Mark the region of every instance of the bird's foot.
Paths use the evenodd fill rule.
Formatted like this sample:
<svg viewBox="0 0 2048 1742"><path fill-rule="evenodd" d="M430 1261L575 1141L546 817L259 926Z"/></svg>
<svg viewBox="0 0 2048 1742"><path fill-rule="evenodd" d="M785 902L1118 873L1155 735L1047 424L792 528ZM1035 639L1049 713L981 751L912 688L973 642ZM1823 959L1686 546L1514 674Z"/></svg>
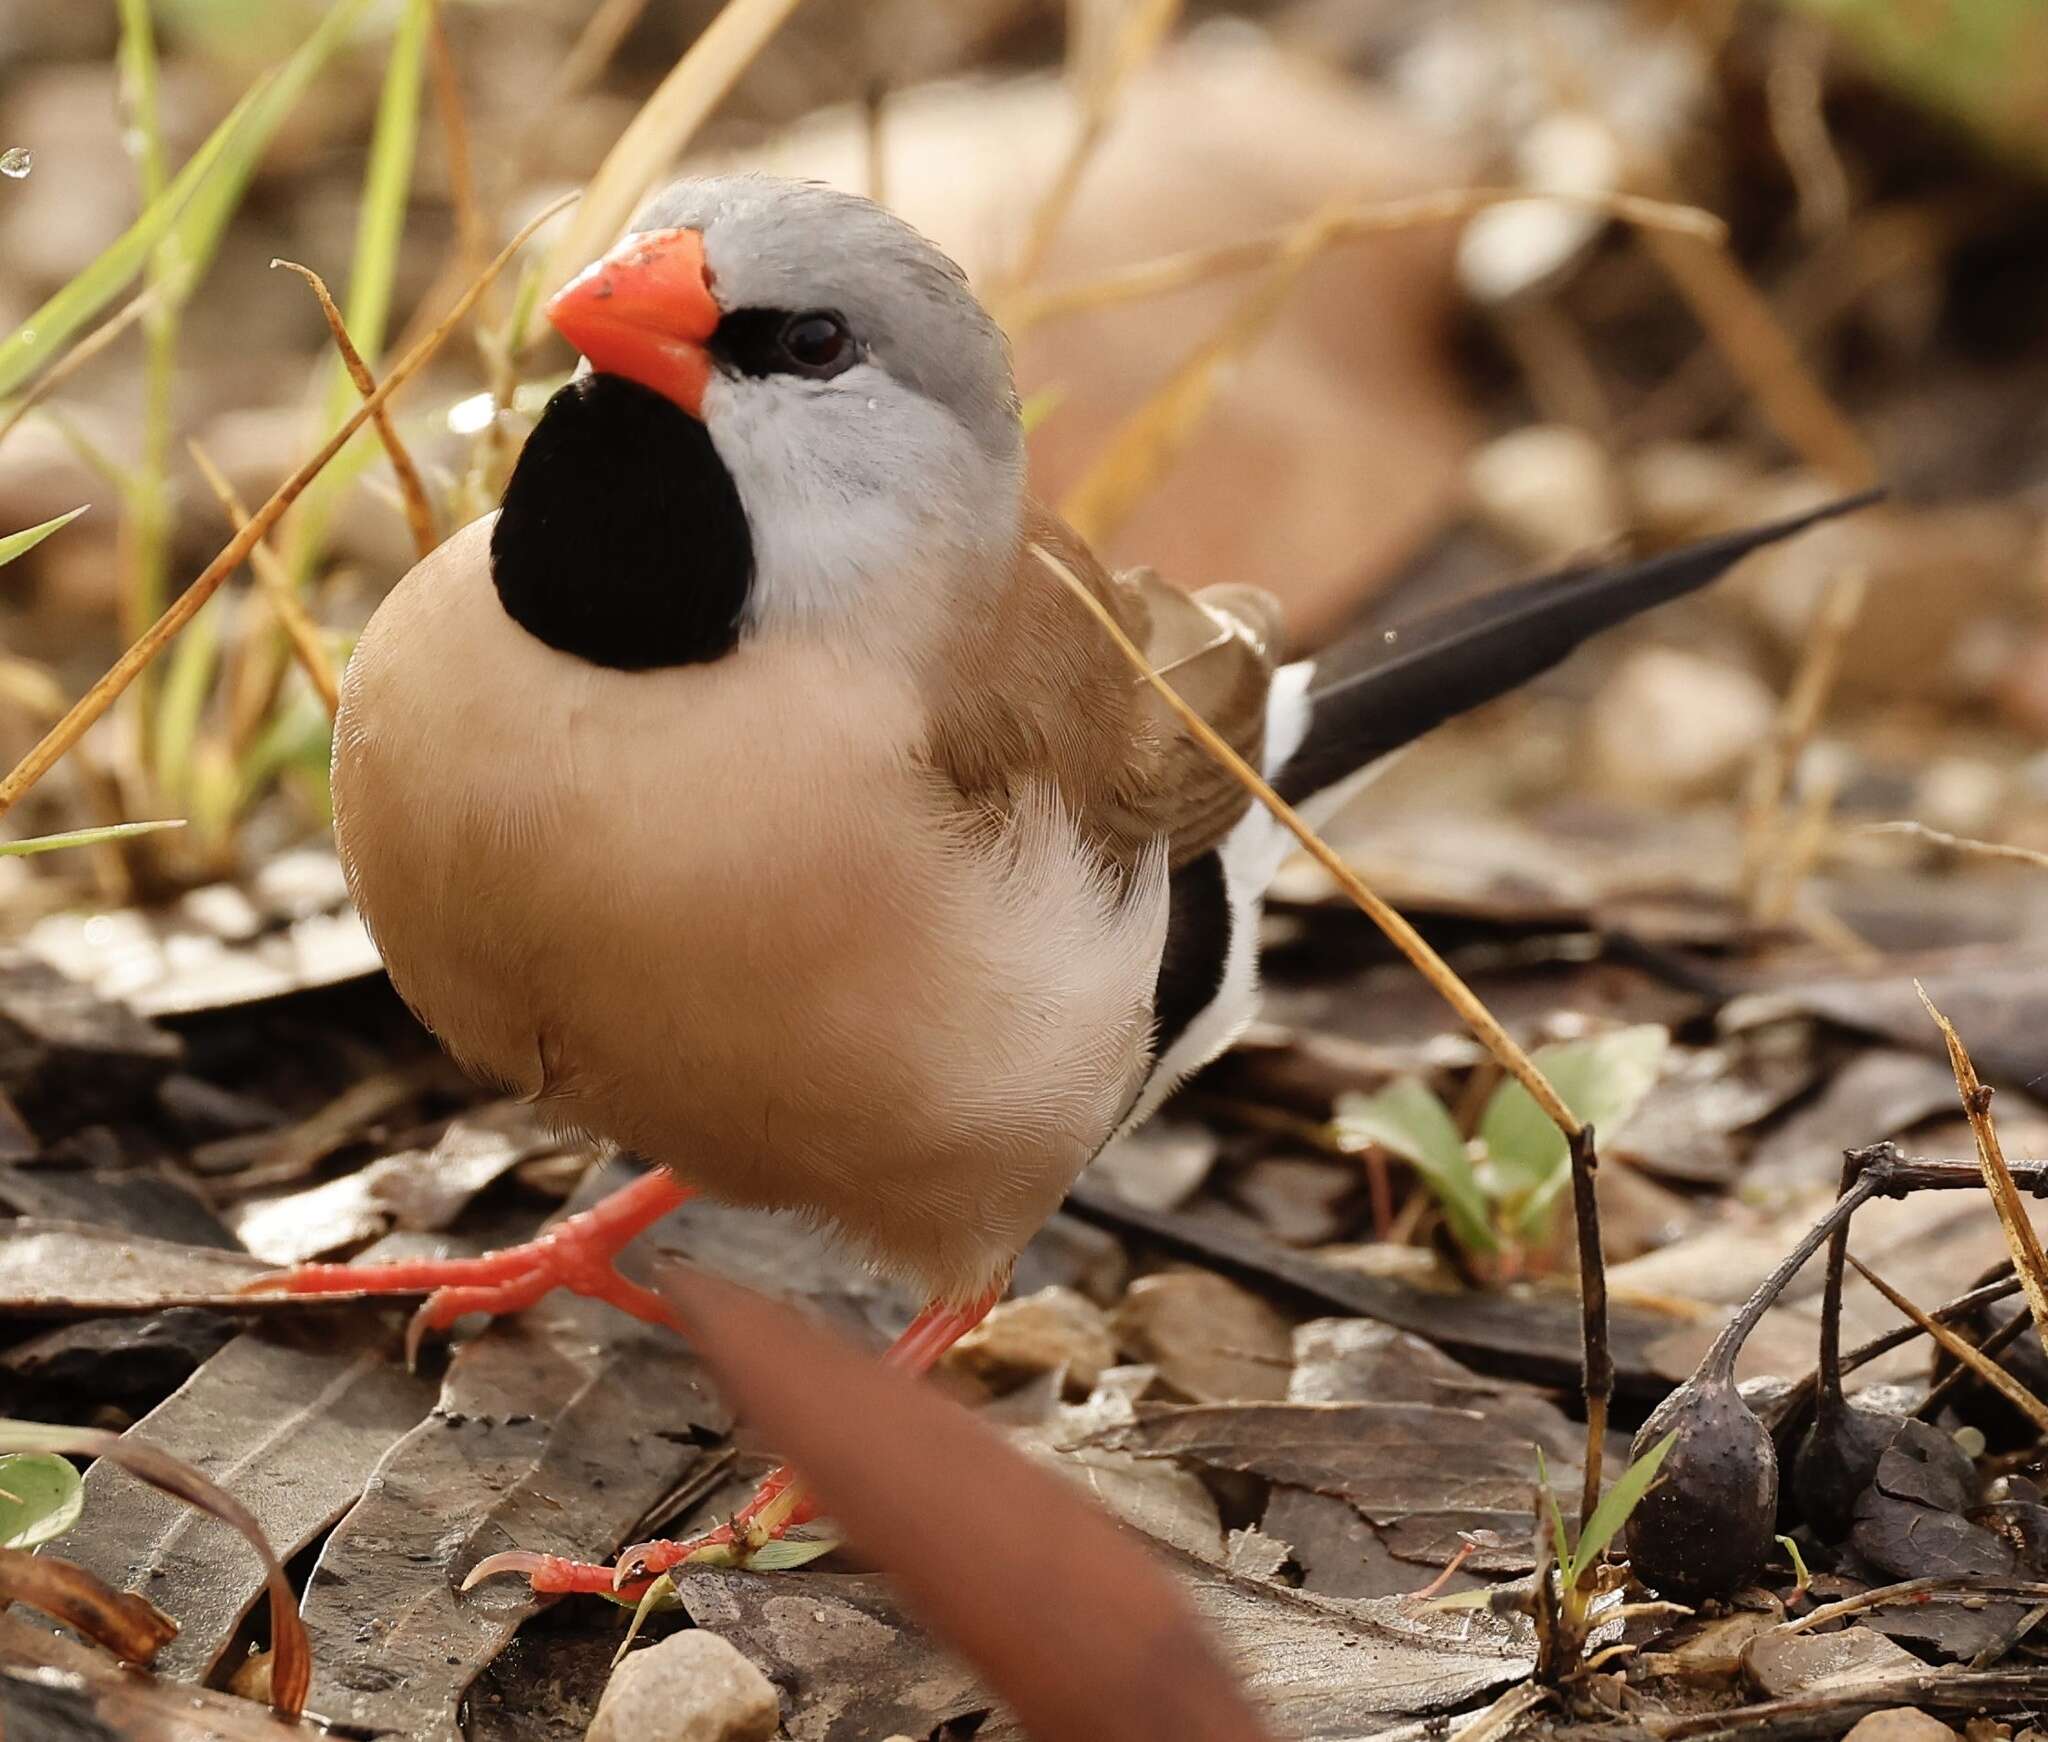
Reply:
<svg viewBox="0 0 2048 1742"><path fill-rule="evenodd" d="M625 1549L612 1567L523 1550L502 1551L480 1561L464 1579L463 1590L500 1574L526 1576L535 1592L545 1594L590 1593L636 1602L661 1575L686 1566L747 1566L792 1529L817 1517L817 1505L790 1466L776 1468L730 1521L691 1539L645 1542ZM933 1302L915 1319L882 1358L888 1366L918 1374L926 1373L947 1350L987 1315L1007 1286L1007 1277L965 1308Z"/></svg>
<svg viewBox="0 0 2048 1742"><path fill-rule="evenodd" d="M590 1593L636 1602L661 1575L689 1566L744 1567L753 1564L762 1551L817 1515L816 1505L789 1466L769 1474L750 1501L729 1521L688 1539L648 1541L623 1550L614 1566L604 1566L526 1551L506 1551L486 1557L471 1570L461 1586L466 1591L486 1579L503 1574L526 1576L536 1594Z"/></svg>
<svg viewBox="0 0 2048 1742"><path fill-rule="evenodd" d="M660 1295L628 1280L614 1267L618 1254L644 1230L687 1199L691 1192L658 1167L584 1211L553 1225L531 1241L476 1257L367 1264L305 1264L251 1282L241 1292L302 1294L351 1293L428 1295L407 1329L406 1352L410 1363L426 1330L444 1330L469 1313L504 1314L529 1307L557 1288L604 1301L637 1318L681 1332L680 1320Z"/></svg>

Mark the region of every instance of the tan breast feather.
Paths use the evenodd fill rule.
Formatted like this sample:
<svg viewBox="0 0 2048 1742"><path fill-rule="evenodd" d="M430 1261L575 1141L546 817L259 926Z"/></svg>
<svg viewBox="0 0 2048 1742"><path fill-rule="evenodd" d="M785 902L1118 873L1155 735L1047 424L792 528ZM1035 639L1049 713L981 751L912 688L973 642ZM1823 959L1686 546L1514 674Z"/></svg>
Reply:
<svg viewBox="0 0 2048 1742"><path fill-rule="evenodd" d="M1083 831L1109 857L1129 866L1153 840L1166 839L1171 865L1180 865L1218 844L1251 802L1241 785L1192 740L1031 545L1041 544L1094 592L1177 691L1255 766L1260 759L1268 689L1276 659L1280 609L1271 596L1250 587L1217 586L1189 596L1144 569L1111 576L1070 528L1035 503L1029 510L1017 561L993 608L958 626L934 686L928 756L968 798L1008 814L1026 787L1051 782Z"/></svg>

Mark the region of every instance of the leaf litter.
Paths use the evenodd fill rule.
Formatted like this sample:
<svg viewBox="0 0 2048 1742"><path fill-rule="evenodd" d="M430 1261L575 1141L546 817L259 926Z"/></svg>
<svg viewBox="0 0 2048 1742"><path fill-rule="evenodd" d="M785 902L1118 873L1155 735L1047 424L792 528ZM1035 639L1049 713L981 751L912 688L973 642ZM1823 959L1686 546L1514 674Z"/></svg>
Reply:
<svg viewBox="0 0 2048 1742"><path fill-rule="evenodd" d="M1313 873L1293 876L1268 937L1274 1027L1095 1179L1019 1270L1091 1299L1113 1346L950 1372L942 1382L1150 1536L1275 1725L1306 1738L1460 1726L1481 1742L1542 1714L1561 1728L1624 1697L1653 1736L1837 1734L1879 1702L1962 1716L2037 1705L2038 1438L2024 1418L1911 1343L1856 1374L1900 1426L1837 1533L1797 1514L1722 1623L1762 1622L1720 1683L1674 1671L1685 1631L1646 1611L1597 1676L1548 1655L1534 1448L1572 1508L1581 1346L1568 1237L1527 1213L1564 1186L1557 1141ZM449 1588L467 1560L511 1544L588 1554L648 1528L719 1461L730 1422L693 1357L571 1304L459 1342L438 1379L401 1373L383 1307L236 1298L261 1258L362 1251L393 1227L444 1233L458 1250L532 1231L581 1164L341 1017L339 1000L382 996L331 856L262 851L244 875L158 903L47 916L0 978L0 1086L12 1102L0 1179L4 1373L40 1406L224 1457L302 1583L318 1640L315 1708L378 1732L554 1741L579 1734L618 1636L613 1612ZM2008 576L1941 610L1985 627L1989 655L1910 631L1912 601L1979 582L1932 558L1935 511L1896 509L1862 618L1829 641L1840 679L1803 757L1753 741L1683 809L1637 801L1675 786L1676 746L1642 733L1627 757L1556 755L1558 721L1616 680L1596 653L1538 693L1423 746L1336 838L1547 1071L1604 1059L1566 1102L1599 1127L1611 1244L1644 1253L1612 1277L1617 1421L1630 1428L1690 1369L1733 1305L1815 1222L1846 1150L1893 1139L1958 1160L1970 1149L1913 983L1922 980L1994 1081L2021 1193L2048 1124L2023 1096L2037 1081L2043 904L2029 886L1924 853L1931 838L2024 840L2045 840L2032 776L1984 728L2039 733L2039 624ZM1812 485L1701 414L1700 377L1798 353L1764 408L1828 466L1883 452L1954 489L1958 456L1926 449L1953 421L2022 456L1999 417L1937 409L1961 377L1940 323L1902 318L1967 279L1960 255L1910 267L1867 326L1842 306L1794 352L1735 257L1658 247L1717 346L1645 396L1615 323L1675 355L1666 290L1583 268L1599 225L1577 212L1576 241L1517 305L1488 311L1511 372L1555 428L1591 427L1595 490L1530 486L1581 549L1623 527L1568 513L1591 494L1664 531L1759 516L1770 495ZM731 1635L781 1686L789 1735L1019 1731L851 1549L795 1573L717 1573L683 1586L688 1618ZM146 1561L187 1623L159 1660L172 1675L224 1674L247 1644L253 1567L101 1465L61 1550L121 1575ZM137 1736L274 1735L250 1701L127 1677L11 1616L0 1629L0 1716ZM795 1230L701 1212L660 1236L876 1340L905 1308ZM2004 1248L1981 1189L1861 1209L1854 1248L1911 1301L1946 1300ZM772 28L828 29L781 3L745 9L719 51L662 87L577 225L610 225ZM1813 627L1783 596L1844 590L1839 563L1786 564L1670 633L1747 675L1754 643ZM1788 1286L1748 1346L1758 1418L1789 1458L1821 1308L1812 1277ZM1308 27L1356 67L1420 46L1483 84L1516 35L1462 17L1352 24L1324 10ZM1391 625L1480 550L1491 581L1526 530L1497 496L1413 544ZM1785 801L1752 845L1767 915L1734 900L1744 757ZM1820 142L1883 179L1861 89L1835 87ZM1407 1599L1455 1561L1449 1590L1508 1580L1494 1613L1444 1614ZM1467 118L1477 155L1515 163L1517 100ZM1642 44L1612 30L1585 58L1625 93ZM1874 682L1912 695L1923 715L1889 727L1855 711ZM1859 1339L1898 1319L1853 1277L1840 1316ZM113 259L130 274L177 212L150 204ZM1945 825L1926 838L1865 836L1856 820L1913 810ZM1836 369L1874 340L1912 389ZM98 516L20 556L27 574L97 534ZM64 320L86 321L122 288L103 268ZM1517 1245L1512 1283L1478 1264L1505 1229ZM1594 1603L1625 1594L1618 1563L1587 1569ZM1155 363L1187 354L1188 333L1160 320ZM2020 366L2003 390L2032 414L2040 377ZM1856 386L1853 427L1825 397L1841 372ZM2026 1337L1996 1357L2038 1389ZM533 314L524 293L494 314L501 339ZM1823 1601L1826 1633L1775 1617ZM1681 80L1661 112L1702 121ZM1091 191L1069 186L1078 237Z"/></svg>

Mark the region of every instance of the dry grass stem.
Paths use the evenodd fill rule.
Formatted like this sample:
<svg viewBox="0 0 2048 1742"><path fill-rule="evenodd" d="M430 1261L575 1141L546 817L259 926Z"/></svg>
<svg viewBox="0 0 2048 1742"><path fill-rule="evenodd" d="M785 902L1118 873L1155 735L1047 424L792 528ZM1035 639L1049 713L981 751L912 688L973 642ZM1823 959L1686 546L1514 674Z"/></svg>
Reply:
<svg viewBox="0 0 2048 1742"><path fill-rule="evenodd" d="M862 124L866 195L877 205L887 205L888 183L886 161L886 105L889 92L886 83L876 80L864 90L862 101Z"/></svg>
<svg viewBox="0 0 2048 1742"><path fill-rule="evenodd" d="M0 815L5 815L72 747L204 605L347 442L404 383L431 359L492 282L538 229L574 201L571 194L549 205L520 231L464 293L440 324L401 358L367 400L262 505L243 528L154 623L0 782Z"/></svg>
<svg viewBox="0 0 2048 1742"><path fill-rule="evenodd" d="M1950 1597L1975 1605L1994 1598L2048 1598L2048 1583L1993 1576L1975 1575L1963 1578L1935 1576L1923 1577L1860 1591L1854 1595L1818 1606L1804 1615L1782 1621L1770 1630L1773 1634L1788 1635L1811 1632L1861 1613L1889 1607L1917 1604L1938 1597Z"/></svg>
<svg viewBox="0 0 2048 1742"><path fill-rule="evenodd" d="M1584 1129L1540 1070L1460 977L1402 916L1369 889L1355 871L1299 815L1248 762L1159 675L1109 611L1054 552L1034 542L1032 552L1105 630L1137 673L1150 684L1194 739L1280 821L1456 1012L1504 1069L1520 1083L1569 1140Z"/></svg>
<svg viewBox="0 0 2048 1742"><path fill-rule="evenodd" d="M1916 980L1914 989L1942 1033L1963 1107L1976 1144L1980 1169L2005 1236L2014 1267L2044 1345L2048 1348L2048 1260L2005 1158L1991 1113L1992 1091L1981 1082L1959 1033Z"/></svg>
<svg viewBox="0 0 2048 1742"><path fill-rule="evenodd" d="M1825 109L1825 69L1831 39L1819 20L1786 17L1772 35L1765 90L1771 134L1797 191L1800 227L1810 236L1822 236L1839 230L1847 224L1853 204L1848 177L1828 126Z"/></svg>
<svg viewBox="0 0 2048 1742"><path fill-rule="evenodd" d="M1795 906L1790 918L1791 923L1814 943L1838 956L1848 967L1859 971L1869 971L1883 966L1885 953L1872 945L1836 914L1816 902L1809 901Z"/></svg>
<svg viewBox="0 0 2048 1742"><path fill-rule="evenodd" d="M272 259L271 266L296 273L313 289L344 365L371 414L371 420L396 476L406 519L420 559L431 553L437 544L431 507L420 475L395 426L382 399L378 397L375 379L348 333L344 319L320 275L304 265L286 259Z"/></svg>
<svg viewBox="0 0 2048 1742"><path fill-rule="evenodd" d="M1832 832L1832 821L1840 784L1839 777L1831 772L1812 779L1801 794L1797 807L1780 835L1781 847L1760 882L1755 901L1755 915L1765 926L1783 925L1797 905L1801 888L1823 855Z"/></svg>
<svg viewBox="0 0 2048 1742"><path fill-rule="evenodd" d="M456 261L465 280L480 271L488 256L488 231L477 189L466 104L463 100L459 68L445 30L445 6L437 2L429 31L429 64L433 85L436 111L440 121L457 234Z"/></svg>
<svg viewBox="0 0 2048 1742"><path fill-rule="evenodd" d="M1008 296L1035 278L1067 217L1086 172L1108 132L1129 78L1151 58L1179 18L1181 0L1123 0L1122 13L1103 52L1090 56L1085 8L1070 6L1070 64L1082 81L1080 124L1050 182L1034 208L1026 238L1004 282ZM1097 65L1079 64L1092 58Z"/></svg>
<svg viewBox="0 0 2048 1742"><path fill-rule="evenodd" d="M1327 246L1344 208L1334 206L1301 224L1268 273L1172 371L1164 383L1121 423L1091 467L1060 503L1061 514L1089 544L1099 545L1113 537L1135 507L1180 456L1212 404L1227 369L1266 332L1305 269Z"/></svg>
<svg viewBox="0 0 2048 1742"><path fill-rule="evenodd" d="M0 443L28 412L151 310L157 297L154 286L144 289L94 331L68 349L0 415Z"/></svg>
<svg viewBox="0 0 2048 1742"><path fill-rule="evenodd" d="M2013 1375L1948 1326L1929 1315L1867 1267L1851 1253L1847 1260L1877 1292L1954 1358L1968 1368L2025 1414L2040 1432L2048 1432L2048 1407Z"/></svg>
<svg viewBox="0 0 2048 1742"><path fill-rule="evenodd" d="M640 202L801 0L728 0L628 124L586 187L575 217L548 256L541 283L543 291L553 291L605 250L623 229ZM536 298L524 333L511 335L515 353L536 332L541 303Z"/></svg>
<svg viewBox="0 0 2048 1742"><path fill-rule="evenodd" d="M1549 1690L1533 1680L1511 1686L1488 1706L1451 1734L1450 1742L1502 1742L1522 1720L1550 1697Z"/></svg>
<svg viewBox="0 0 2048 1742"><path fill-rule="evenodd" d="M1845 492L1867 489L1879 480L1879 466L1868 444L1806 366L1792 338L1763 295L1724 246L1667 230L1644 228L1641 239L1721 351L1781 440Z"/></svg>
<svg viewBox="0 0 2048 1742"><path fill-rule="evenodd" d="M588 86L603 70L647 8L648 0L604 0L592 12L559 68L542 107L544 117L551 118L559 105ZM527 135L524 162L534 161L546 148L550 131L544 126Z"/></svg>
<svg viewBox="0 0 2048 1742"><path fill-rule="evenodd" d="M332 718L338 709L338 681L315 624L300 599L282 562L267 541L259 539L250 552L251 566L306 675ZM196 439L187 443L189 454L226 514L233 532L240 533L252 517L228 480Z"/></svg>
<svg viewBox="0 0 2048 1742"><path fill-rule="evenodd" d="M2017 862L2040 868L2048 868L2048 853L2012 844L1989 841L1956 835L1910 819L1859 825L1855 832L1861 834L1901 834L1959 854Z"/></svg>
<svg viewBox="0 0 2048 1742"><path fill-rule="evenodd" d="M1773 858L1782 852L1784 800L1793 772L1815 729L1838 672L1849 633L1862 612L1867 590L1866 578L1859 570L1844 570L1831 577L1809 630L1802 658L1773 728L1750 771L1744 809L1741 885L1750 913L1762 918Z"/></svg>
<svg viewBox="0 0 2048 1742"><path fill-rule="evenodd" d="M1301 229L1298 224L1236 242L1172 254L1117 269L1093 279L1036 291L1020 286L992 299L992 305L1013 337L1049 319L1162 295L1221 277L1269 265L1291 245ZM1720 244L1726 239L1725 222L1701 208L1621 193L1531 191L1525 188L1474 187L1354 205L1335 222L1331 242L1347 242L1390 232L1461 220L1494 205L1534 200L1594 208L1629 223Z"/></svg>

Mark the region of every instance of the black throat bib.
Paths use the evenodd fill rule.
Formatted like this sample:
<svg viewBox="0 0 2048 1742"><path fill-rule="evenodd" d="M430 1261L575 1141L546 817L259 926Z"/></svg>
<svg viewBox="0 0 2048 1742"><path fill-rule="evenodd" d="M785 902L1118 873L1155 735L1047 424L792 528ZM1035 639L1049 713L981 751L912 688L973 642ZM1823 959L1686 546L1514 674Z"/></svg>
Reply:
<svg viewBox="0 0 2048 1742"><path fill-rule="evenodd" d="M503 608L523 628L561 652L616 670L645 670L717 660L733 649L754 573L751 535L740 497L703 424L655 391L618 376L596 372L571 382L552 397L516 463L491 540L492 573Z"/></svg>

